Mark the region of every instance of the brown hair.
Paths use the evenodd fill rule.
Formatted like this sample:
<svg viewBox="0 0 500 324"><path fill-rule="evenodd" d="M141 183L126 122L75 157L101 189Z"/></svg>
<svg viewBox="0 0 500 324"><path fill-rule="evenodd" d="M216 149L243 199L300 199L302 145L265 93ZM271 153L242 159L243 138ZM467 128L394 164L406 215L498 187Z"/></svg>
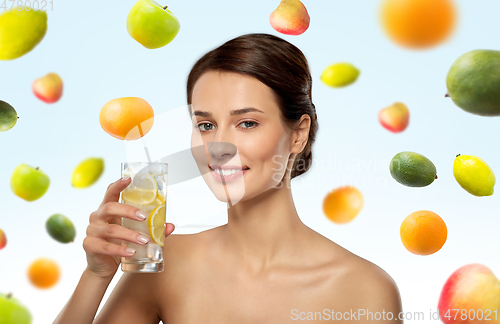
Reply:
<svg viewBox="0 0 500 324"><path fill-rule="evenodd" d="M188 105L192 104L192 92L196 81L203 73L212 70L238 73L256 78L272 89L277 103L280 109L283 122L293 130L302 114L309 114L311 121L308 140L304 149L295 159L291 174L291 179L309 170L312 162L312 147L318 127L317 117L311 95L312 87L312 80L307 61L302 51L292 44L281 38L267 33L250 33L232 39L202 56L194 65L188 77L187 84L187 101Z"/></svg>

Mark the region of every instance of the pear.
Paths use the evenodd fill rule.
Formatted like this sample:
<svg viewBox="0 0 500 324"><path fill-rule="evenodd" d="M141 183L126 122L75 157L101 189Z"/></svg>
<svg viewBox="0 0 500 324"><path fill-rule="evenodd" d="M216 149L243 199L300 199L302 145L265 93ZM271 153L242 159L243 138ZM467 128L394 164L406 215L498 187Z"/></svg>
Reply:
<svg viewBox="0 0 500 324"><path fill-rule="evenodd" d="M290 35L299 35L303 33L309 28L310 18L306 9L300 0L281 0L279 6L269 15L269 21L272 27L277 31L283 34Z"/></svg>
<svg viewBox="0 0 500 324"><path fill-rule="evenodd" d="M47 29L47 12L39 10L36 11L28 7L31 10L26 10L25 6L19 6L3 12L0 15L0 60L12 60L21 57L35 48L45 36Z"/></svg>

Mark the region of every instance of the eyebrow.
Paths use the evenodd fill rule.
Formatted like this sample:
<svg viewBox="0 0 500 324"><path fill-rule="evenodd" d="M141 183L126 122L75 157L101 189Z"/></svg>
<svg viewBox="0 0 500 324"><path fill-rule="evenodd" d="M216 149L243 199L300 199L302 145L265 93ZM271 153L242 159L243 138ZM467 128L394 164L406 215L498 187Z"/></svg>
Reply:
<svg viewBox="0 0 500 324"><path fill-rule="evenodd" d="M251 112L255 112L264 113L263 111L253 107L245 107L245 108L233 110L230 113L230 115L239 115ZM192 115L203 117L212 117L212 113L208 111L195 110Z"/></svg>

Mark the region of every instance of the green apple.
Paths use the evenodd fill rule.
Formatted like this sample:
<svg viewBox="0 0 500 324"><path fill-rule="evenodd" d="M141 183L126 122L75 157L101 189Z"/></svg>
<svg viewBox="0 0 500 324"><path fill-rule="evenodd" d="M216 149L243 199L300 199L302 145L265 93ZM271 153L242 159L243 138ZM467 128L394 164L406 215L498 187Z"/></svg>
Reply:
<svg viewBox="0 0 500 324"><path fill-rule="evenodd" d="M37 46L45 36L47 29L47 12L39 10L36 11L28 7L20 6L8 10L4 10L0 15L0 60L12 60L20 57L29 52Z"/></svg>
<svg viewBox="0 0 500 324"><path fill-rule="evenodd" d="M154 49L162 47L168 44L175 38L179 31L180 27L179 21L171 11L152 0L138 0L131 9L127 18L127 28L129 35L145 47L149 49Z"/></svg>
<svg viewBox="0 0 500 324"><path fill-rule="evenodd" d="M17 299L12 297L12 294L7 294L0 293L0 323L5 324L32 324L32 317L28 309L20 303Z"/></svg>
<svg viewBox="0 0 500 324"><path fill-rule="evenodd" d="M27 201L32 201L36 200L40 198L45 194L48 189L50 184L50 180L48 176L42 171L38 167L34 168L26 164L19 164L14 170L11 177L11 188L14 194L23 199Z"/></svg>
<svg viewBox="0 0 500 324"><path fill-rule="evenodd" d="M0 131L6 131L12 128L16 123L18 118L16 110L9 104L7 102L0 100Z"/></svg>

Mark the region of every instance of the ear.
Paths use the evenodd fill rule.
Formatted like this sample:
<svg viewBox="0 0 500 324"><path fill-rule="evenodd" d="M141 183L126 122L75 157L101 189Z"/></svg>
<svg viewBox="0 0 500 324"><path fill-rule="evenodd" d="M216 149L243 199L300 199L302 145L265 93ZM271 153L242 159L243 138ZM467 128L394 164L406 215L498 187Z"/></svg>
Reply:
<svg viewBox="0 0 500 324"><path fill-rule="evenodd" d="M311 121L309 114L303 114L297 124L297 128L293 131L292 136L291 149L291 153L300 154L304 148L307 143L309 132Z"/></svg>

